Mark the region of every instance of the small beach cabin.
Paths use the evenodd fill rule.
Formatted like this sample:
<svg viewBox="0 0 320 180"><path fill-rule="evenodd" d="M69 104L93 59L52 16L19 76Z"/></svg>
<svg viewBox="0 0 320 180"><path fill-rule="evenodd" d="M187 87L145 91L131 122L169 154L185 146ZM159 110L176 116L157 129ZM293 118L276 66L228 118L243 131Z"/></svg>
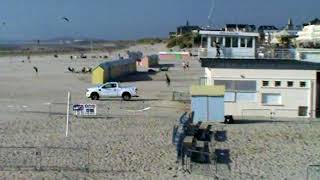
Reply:
<svg viewBox="0 0 320 180"><path fill-rule="evenodd" d="M154 67L159 65L159 56L155 54L155 55L146 56L141 59L142 60L137 60L137 66L143 67L145 68L149 68Z"/></svg>
<svg viewBox="0 0 320 180"><path fill-rule="evenodd" d="M191 98L191 102L192 110L194 114L193 123L202 122L224 122L224 100L225 86L192 86L190 90Z"/></svg>
<svg viewBox="0 0 320 180"><path fill-rule="evenodd" d="M159 56L160 60L189 60L191 57L189 52L159 52Z"/></svg>
<svg viewBox="0 0 320 180"><path fill-rule="evenodd" d="M120 59L122 60L108 61L100 64L100 65L93 69L92 74L92 84L102 84L107 82L111 80L115 80L115 79L129 74L134 73L137 71L136 60L130 59Z"/></svg>
<svg viewBox="0 0 320 180"><path fill-rule="evenodd" d="M199 51L199 57L202 58L243 58L254 59L256 56L256 43L258 36L259 38L259 33L251 32L242 32L216 31L218 30L212 31L206 30L204 31L200 31L201 39L201 45ZM220 57L217 53L217 43L220 48L218 48L220 52Z"/></svg>

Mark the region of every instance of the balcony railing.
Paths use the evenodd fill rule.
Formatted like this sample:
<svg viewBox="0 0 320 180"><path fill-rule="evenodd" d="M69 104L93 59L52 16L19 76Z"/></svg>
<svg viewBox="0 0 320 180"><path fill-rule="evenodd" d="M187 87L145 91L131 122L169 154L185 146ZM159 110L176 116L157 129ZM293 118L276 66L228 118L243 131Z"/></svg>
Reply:
<svg viewBox="0 0 320 180"><path fill-rule="evenodd" d="M231 58L240 59L297 59L298 61L296 50L294 49L265 49L257 51L256 51L254 55L252 57L249 53L248 56L241 54L243 55L237 55L235 52L234 55L231 53L227 54L229 53L223 49L220 50L220 56L217 56L216 52L217 52L215 48L209 48L211 49L203 48L199 48L198 53L199 60L201 58L208 58L227 59Z"/></svg>

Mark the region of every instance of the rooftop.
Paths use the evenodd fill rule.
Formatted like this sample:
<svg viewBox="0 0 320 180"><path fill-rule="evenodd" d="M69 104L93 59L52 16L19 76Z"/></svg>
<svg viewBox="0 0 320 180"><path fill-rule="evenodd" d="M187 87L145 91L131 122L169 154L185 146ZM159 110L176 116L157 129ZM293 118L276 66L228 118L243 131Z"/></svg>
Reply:
<svg viewBox="0 0 320 180"><path fill-rule="evenodd" d="M135 63L136 61L137 60L129 59L118 59L120 60L107 61L100 64L95 69L98 67L100 67L104 69L107 69L108 67L122 65L126 64Z"/></svg>
<svg viewBox="0 0 320 180"><path fill-rule="evenodd" d="M204 67L214 68L225 69L266 69L299 70L320 70L320 63L315 63L311 62L301 61L289 59L282 60L278 59L236 59L232 58L228 59L219 59L205 58L201 58L201 66Z"/></svg>
<svg viewBox="0 0 320 180"><path fill-rule="evenodd" d="M193 85L195 86L191 86L190 90L190 94L193 96L224 96L225 92L225 86L197 86Z"/></svg>
<svg viewBox="0 0 320 180"><path fill-rule="evenodd" d="M243 36L254 37L258 37L259 35L259 33L251 32L245 32L237 31L239 32L223 31L207 31L201 30L200 33L202 35L211 35L226 36Z"/></svg>

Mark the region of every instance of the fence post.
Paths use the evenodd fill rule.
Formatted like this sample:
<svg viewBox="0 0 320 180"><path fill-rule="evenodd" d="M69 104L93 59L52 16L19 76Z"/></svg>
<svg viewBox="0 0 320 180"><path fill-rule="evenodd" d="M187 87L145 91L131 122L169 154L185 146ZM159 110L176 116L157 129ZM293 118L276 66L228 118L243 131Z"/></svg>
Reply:
<svg viewBox="0 0 320 180"><path fill-rule="evenodd" d="M68 137L69 125L69 116L70 102L70 92L68 92L67 103L67 112L66 127L66 137Z"/></svg>
<svg viewBox="0 0 320 180"><path fill-rule="evenodd" d="M41 166L42 157L41 153L41 149L40 148L36 148L36 170L39 171L42 169Z"/></svg>

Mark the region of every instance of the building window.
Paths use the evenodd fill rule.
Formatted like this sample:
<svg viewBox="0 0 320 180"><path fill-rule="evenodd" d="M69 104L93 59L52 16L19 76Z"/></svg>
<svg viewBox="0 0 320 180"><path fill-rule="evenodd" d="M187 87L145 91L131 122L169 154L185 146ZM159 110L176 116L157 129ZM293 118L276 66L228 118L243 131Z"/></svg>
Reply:
<svg viewBox="0 0 320 180"><path fill-rule="evenodd" d="M256 92L257 90L257 86L256 81L244 81L226 80L215 80L214 83L214 85L224 85L226 89L226 91L239 91L244 92L242 91L249 92Z"/></svg>
<svg viewBox="0 0 320 180"><path fill-rule="evenodd" d="M303 117L308 116L308 112L307 114L308 110L308 107L304 106L299 106L298 111L298 116L305 116Z"/></svg>
<svg viewBox="0 0 320 180"><path fill-rule="evenodd" d="M257 89L257 85L256 81L245 81L225 80L215 80L214 83L216 85L224 85L226 89L225 98L224 97L225 102L257 102L257 92L256 94Z"/></svg>
<svg viewBox="0 0 320 180"><path fill-rule="evenodd" d="M238 39L239 38L236 37L232 38L232 47L238 47Z"/></svg>
<svg viewBox="0 0 320 180"><path fill-rule="evenodd" d="M252 39L251 37L247 39L247 46L248 48L252 48L253 46L253 37Z"/></svg>
<svg viewBox="0 0 320 180"><path fill-rule="evenodd" d="M226 37L225 40L225 47L229 48L230 46L231 48L231 38L230 37Z"/></svg>
<svg viewBox="0 0 320 180"><path fill-rule="evenodd" d="M281 81L275 81L275 87L280 87L281 85Z"/></svg>
<svg viewBox="0 0 320 180"><path fill-rule="evenodd" d="M237 92L236 95L236 101L239 102L257 102L257 93L241 92Z"/></svg>
<svg viewBox="0 0 320 180"><path fill-rule="evenodd" d="M227 102L235 102L236 101L236 97L235 92L225 92L224 101Z"/></svg>
<svg viewBox="0 0 320 180"><path fill-rule="evenodd" d="M293 81L288 81L287 83L287 87L293 87L293 83L294 85Z"/></svg>
<svg viewBox="0 0 320 180"><path fill-rule="evenodd" d="M213 47L217 46L216 45L215 41L216 43L216 37L211 37L211 42L210 46Z"/></svg>
<svg viewBox="0 0 320 180"><path fill-rule="evenodd" d="M282 99L281 94L267 93L263 93L262 96L262 104L267 105L281 105L282 103Z"/></svg>
<svg viewBox="0 0 320 180"><path fill-rule="evenodd" d="M223 44L223 38L221 37L217 37L216 39L220 46Z"/></svg>
<svg viewBox="0 0 320 180"><path fill-rule="evenodd" d="M201 42L201 47L203 48L207 48L208 44L208 38L206 37L202 37Z"/></svg>
<svg viewBox="0 0 320 180"><path fill-rule="evenodd" d="M262 86L265 87L269 86L269 81L262 81Z"/></svg>
<svg viewBox="0 0 320 180"><path fill-rule="evenodd" d="M246 47L245 38L241 38L240 41L240 47Z"/></svg>
<svg viewBox="0 0 320 180"><path fill-rule="evenodd" d="M306 82L305 81L301 81L300 83L300 87L306 87Z"/></svg>

